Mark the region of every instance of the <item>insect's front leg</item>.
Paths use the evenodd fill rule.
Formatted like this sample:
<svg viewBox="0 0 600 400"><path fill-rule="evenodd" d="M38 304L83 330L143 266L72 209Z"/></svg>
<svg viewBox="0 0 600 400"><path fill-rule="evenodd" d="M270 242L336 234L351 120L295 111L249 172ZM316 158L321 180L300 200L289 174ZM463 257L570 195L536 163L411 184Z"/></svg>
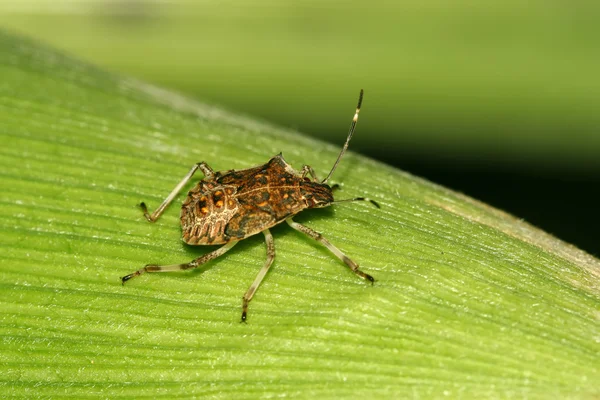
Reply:
<svg viewBox="0 0 600 400"><path fill-rule="evenodd" d="M316 175L316 174L311 166L307 165L303 165L302 170L301 168L302 178L305 178L308 174L312 177L314 182L319 182L319 180Z"/></svg>
<svg viewBox="0 0 600 400"><path fill-rule="evenodd" d="M195 268L222 255L232 248L239 241L233 241L226 244L214 251L206 254L188 263L182 264L166 265L162 266L150 264L128 275L121 277L122 284L135 277L139 276L144 273L159 272L164 272L184 270Z"/></svg>
<svg viewBox="0 0 600 400"><path fill-rule="evenodd" d="M246 321L248 307L249 303L254 295L260 284L267 273L274 260L275 256L275 249L273 237L270 232L269 229L265 229L263 232L265 239L267 250L266 249L267 257L265 263L259 272L256 278L243 297L242 315L241 319L242 323Z"/></svg>
<svg viewBox="0 0 600 400"><path fill-rule="evenodd" d="M166 208L173 200L181 190L189 181L198 169L202 171L206 179L211 179L214 175L214 171L204 161L199 163L195 164L182 180L173 190L156 210L151 214L149 213L146 205L144 202L140 203L140 207L143 209L144 215L149 222L155 222L159 218Z"/></svg>
<svg viewBox="0 0 600 400"><path fill-rule="evenodd" d="M359 265L352 260L336 247L326 239L319 233L308 227L298 223L292 220L292 217L285 220L290 226L298 231L307 235L317 241L321 243L337 257L345 263L354 273L360 277L373 283L375 281L373 277L359 270Z"/></svg>

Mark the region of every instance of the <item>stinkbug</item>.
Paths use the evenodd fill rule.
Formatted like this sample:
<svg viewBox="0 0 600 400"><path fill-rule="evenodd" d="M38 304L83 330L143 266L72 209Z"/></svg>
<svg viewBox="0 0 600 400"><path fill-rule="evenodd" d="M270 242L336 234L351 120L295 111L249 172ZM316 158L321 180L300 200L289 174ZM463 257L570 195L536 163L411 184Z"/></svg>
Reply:
<svg viewBox="0 0 600 400"><path fill-rule="evenodd" d="M359 265L348 257L319 233L308 227L293 221L293 216L305 209L326 207L337 203L351 201L369 201L379 208L377 202L363 197L334 201L333 190L327 183L347 149L356 126L363 96L361 89L357 106L345 144L327 177L320 182L311 166L304 165L300 172L295 171L283 158L281 153L270 159L266 164L244 170L214 171L204 161L195 165L154 212L150 214L144 202L140 205L148 222L155 222L197 171L201 170L205 178L191 189L182 205L180 217L183 241L190 245L224 245L188 263L162 266L151 264L121 278L123 284L127 281L146 272L161 272L193 269L224 254L241 240L261 232L265 235L267 259L264 265L243 297L242 321L246 320L248 305L273 262L275 255L274 239L268 229L284 221L298 231L321 243L350 268L358 276L373 283L374 277L359 270Z"/></svg>

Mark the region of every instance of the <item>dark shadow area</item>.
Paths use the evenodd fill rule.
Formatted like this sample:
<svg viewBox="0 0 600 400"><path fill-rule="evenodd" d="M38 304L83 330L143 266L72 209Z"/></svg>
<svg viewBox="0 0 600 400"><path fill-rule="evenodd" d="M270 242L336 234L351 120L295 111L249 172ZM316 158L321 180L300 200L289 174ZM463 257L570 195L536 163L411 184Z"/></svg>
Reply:
<svg viewBox="0 0 600 400"><path fill-rule="evenodd" d="M543 230L596 256L600 256L600 219L598 190L600 186L600 174L553 171L528 171L501 165L479 164L481 165L466 164L448 160L433 160L406 154L390 154L383 151L372 151L364 151L363 154L382 161L451 189L465 194L518 217Z"/></svg>

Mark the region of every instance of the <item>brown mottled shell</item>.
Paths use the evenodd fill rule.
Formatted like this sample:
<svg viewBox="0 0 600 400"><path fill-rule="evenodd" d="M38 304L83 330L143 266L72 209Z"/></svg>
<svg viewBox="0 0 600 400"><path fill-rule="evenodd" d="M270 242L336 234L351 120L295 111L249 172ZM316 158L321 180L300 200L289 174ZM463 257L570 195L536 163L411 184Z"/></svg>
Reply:
<svg viewBox="0 0 600 400"><path fill-rule="evenodd" d="M212 178L200 181L189 193L182 205L181 213L182 237L185 242L191 245L216 245L246 238L282 222L287 218L307 208L328 206L333 200L331 188L327 185L304 178L289 165L279 153L263 165L248 169L236 171L216 172Z"/></svg>

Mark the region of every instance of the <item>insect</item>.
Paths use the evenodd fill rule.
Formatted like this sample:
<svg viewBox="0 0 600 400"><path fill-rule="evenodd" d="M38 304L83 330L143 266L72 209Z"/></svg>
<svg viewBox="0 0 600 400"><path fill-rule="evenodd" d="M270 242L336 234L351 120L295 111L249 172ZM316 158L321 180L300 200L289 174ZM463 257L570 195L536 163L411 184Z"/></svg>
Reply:
<svg viewBox="0 0 600 400"><path fill-rule="evenodd" d="M155 222L199 169L205 177L189 191L182 205L180 217L183 241L190 245L223 245L217 249L185 264L161 265L149 264L138 270L121 278L123 284L133 278L147 272L160 272L186 270L196 268L226 253L242 239L263 232L266 243L266 261L253 282L243 297L241 321L245 323L249 304L275 258L275 245L269 228L285 221L294 229L321 243L361 278L373 283L374 278L360 270L358 265L319 233L308 227L293 221L293 217L302 210L312 208L321 208L348 201L368 201L380 208L375 201L362 197L335 201L333 197L333 187L327 184L347 149L356 127L363 96L361 89L357 106L345 144L327 177L320 182L311 166L304 165L300 172L295 171L283 158L281 153L270 159L266 164L243 170L215 171L205 162L196 163L156 210L151 215L144 202L140 205L148 222Z"/></svg>

